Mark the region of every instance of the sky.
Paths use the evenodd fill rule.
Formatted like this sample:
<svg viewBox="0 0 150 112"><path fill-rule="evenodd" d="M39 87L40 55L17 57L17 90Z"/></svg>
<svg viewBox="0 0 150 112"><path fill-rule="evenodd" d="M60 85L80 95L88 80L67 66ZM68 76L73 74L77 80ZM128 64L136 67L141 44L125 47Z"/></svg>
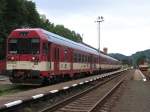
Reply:
<svg viewBox="0 0 150 112"><path fill-rule="evenodd" d="M51 22L55 24L61 24L70 29L71 30L73 30L81 35L82 35L83 39L84 42L96 48L98 48L98 26L96 22L95 21L97 20L98 16L103 16L104 18L104 22L102 22L100 28L101 26L100 33L101 33L100 40L100 46L101 50L105 47L109 48L108 49L108 53L120 53L128 56L138 51L147 50L145 49L150 49L150 0L33 0L36 4L37 11L41 14L45 14L46 16L50 21Z"/></svg>

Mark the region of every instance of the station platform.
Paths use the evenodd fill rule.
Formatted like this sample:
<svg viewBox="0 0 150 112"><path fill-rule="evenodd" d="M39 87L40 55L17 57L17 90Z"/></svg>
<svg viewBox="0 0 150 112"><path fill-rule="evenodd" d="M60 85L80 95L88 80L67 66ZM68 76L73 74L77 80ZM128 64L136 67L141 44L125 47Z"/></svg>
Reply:
<svg viewBox="0 0 150 112"><path fill-rule="evenodd" d="M133 75L133 80L141 80L146 81L146 78L144 74L138 69L136 69Z"/></svg>
<svg viewBox="0 0 150 112"><path fill-rule="evenodd" d="M116 103L114 107L113 107L111 112L148 112L150 111L149 107L150 101L150 81L148 80L146 81L142 80L146 78L145 77L141 72L142 71L136 70L135 71L133 75L132 79L126 81L124 90L123 90L122 94Z"/></svg>
<svg viewBox="0 0 150 112"><path fill-rule="evenodd" d="M26 101L28 100L32 100L37 99L46 95L47 94L51 94L55 93L59 91L65 90L72 87L76 87L75 86L84 84L98 79L109 76L110 75L114 75L112 74L123 72L121 71L126 71L127 69L125 70L120 70L109 73L102 74L88 77L77 80L67 81L69 82L64 82L53 85L48 86L39 88L26 91L17 93L10 95L1 96L0 99L0 109L4 108L8 108L13 106L16 105L21 104L21 103Z"/></svg>

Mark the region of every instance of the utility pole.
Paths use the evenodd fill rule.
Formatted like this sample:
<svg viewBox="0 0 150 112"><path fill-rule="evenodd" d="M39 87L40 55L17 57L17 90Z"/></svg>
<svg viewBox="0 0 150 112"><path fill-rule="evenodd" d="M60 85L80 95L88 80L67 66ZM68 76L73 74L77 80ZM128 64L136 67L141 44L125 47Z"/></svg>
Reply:
<svg viewBox="0 0 150 112"><path fill-rule="evenodd" d="M97 20L96 21L98 24L98 50L100 53L100 23L104 21L104 17L102 16L98 16Z"/></svg>

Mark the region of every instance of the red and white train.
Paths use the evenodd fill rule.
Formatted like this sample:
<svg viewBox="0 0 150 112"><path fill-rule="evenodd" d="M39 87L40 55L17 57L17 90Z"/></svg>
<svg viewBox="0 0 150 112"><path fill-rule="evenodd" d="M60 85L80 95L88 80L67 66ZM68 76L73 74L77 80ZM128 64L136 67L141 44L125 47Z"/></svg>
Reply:
<svg viewBox="0 0 150 112"><path fill-rule="evenodd" d="M44 84L62 81L63 80L71 78L76 78L88 75L97 74L103 71L114 70L118 69L121 67L121 63L117 60L113 58L98 52L97 50L85 45L84 44L75 42L67 39L63 37L47 31L39 28L33 28L29 29L17 29L11 32L11 33L8 38L7 43L7 54L6 69L8 74L9 72L10 80L14 83L37 84Z"/></svg>

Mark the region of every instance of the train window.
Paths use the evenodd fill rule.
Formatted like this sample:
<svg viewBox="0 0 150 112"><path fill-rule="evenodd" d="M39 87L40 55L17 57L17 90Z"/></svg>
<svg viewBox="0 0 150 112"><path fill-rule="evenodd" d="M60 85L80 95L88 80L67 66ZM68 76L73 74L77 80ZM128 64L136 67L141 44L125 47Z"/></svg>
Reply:
<svg viewBox="0 0 150 112"><path fill-rule="evenodd" d="M97 62L97 58L95 56L95 64Z"/></svg>
<svg viewBox="0 0 150 112"><path fill-rule="evenodd" d="M77 55L78 54L74 53L74 57L73 58L74 62L77 62Z"/></svg>
<svg viewBox="0 0 150 112"><path fill-rule="evenodd" d="M86 55L84 55L84 61L86 64Z"/></svg>
<svg viewBox="0 0 150 112"><path fill-rule="evenodd" d="M96 64L98 62L98 58L96 58Z"/></svg>
<svg viewBox="0 0 150 112"><path fill-rule="evenodd" d="M84 56L83 61L84 63L85 61L85 55L82 56Z"/></svg>
<svg viewBox="0 0 150 112"><path fill-rule="evenodd" d="M87 64L88 60L88 56L86 55L85 59L86 59L85 61Z"/></svg>
<svg viewBox="0 0 150 112"><path fill-rule="evenodd" d="M74 61L79 62L79 56L80 55L76 54L76 60Z"/></svg>
<svg viewBox="0 0 150 112"><path fill-rule="evenodd" d="M48 49L49 51L48 47L48 43L43 43L43 52L44 54L48 54Z"/></svg>
<svg viewBox="0 0 150 112"><path fill-rule="evenodd" d="M81 54L78 54L78 62L81 62Z"/></svg>
<svg viewBox="0 0 150 112"><path fill-rule="evenodd" d="M84 62L86 62L86 55L84 55Z"/></svg>
<svg viewBox="0 0 150 112"><path fill-rule="evenodd" d="M8 43L8 52L12 54L16 54L17 52L17 48L18 50L17 44L18 40L16 39L10 39Z"/></svg>
<svg viewBox="0 0 150 112"><path fill-rule="evenodd" d="M31 40L31 44L32 52L31 50L32 54L39 54L40 52L40 43L39 39L33 39Z"/></svg>
<svg viewBox="0 0 150 112"><path fill-rule="evenodd" d="M67 61L67 56L68 52L66 48L64 50L64 61Z"/></svg>
<svg viewBox="0 0 150 112"><path fill-rule="evenodd" d="M56 59L57 54L56 47L54 50L54 58L56 61L57 57Z"/></svg>
<svg viewBox="0 0 150 112"><path fill-rule="evenodd" d="M57 48L57 58L59 61L59 48Z"/></svg>
<svg viewBox="0 0 150 112"><path fill-rule="evenodd" d="M75 54L75 62L78 62L78 56L79 55Z"/></svg>
<svg viewBox="0 0 150 112"><path fill-rule="evenodd" d="M87 56L87 62L91 62L89 60L89 56Z"/></svg>
<svg viewBox="0 0 150 112"><path fill-rule="evenodd" d="M54 58L55 60L59 60L59 48L55 48L54 51Z"/></svg>
<svg viewBox="0 0 150 112"><path fill-rule="evenodd" d="M90 60L90 62L93 63L93 57L91 55Z"/></svg>
<svg viewBox="0 0 150 112"><path fill-rule="evenodd" d="M15 53L20 54L39 54L40 52L40 43L39 39L30 39L23 38L19 39L10 39L8 42L8 52L10 53L14 53L17 54Z"/></svg>
<svg viewBox="0 0 150 112"><path fill-rule="evenodd" d="M76 62L79 62L79 54L76 54L77 57L76 60L77 58Z"/></svg>
<svg viewBox="0 0 150 112"><path fill-rule="evenodd" d="M18 49L19 49L18 53L21 54L31 54L32 51L31 46L31 40L29 39L19 39L18 42Z"/></svg>
<svg viewBox="0 0 150 112"><path fill-rule="evenodd" d="M87 64L88 59L87 54L85 57L85 61Z"/></svg>
<svg viewBox="0 0 150 112"><path fill-rule="evenodd" d="M84 62L84 55L82 55L82 62Z"/></svg>

